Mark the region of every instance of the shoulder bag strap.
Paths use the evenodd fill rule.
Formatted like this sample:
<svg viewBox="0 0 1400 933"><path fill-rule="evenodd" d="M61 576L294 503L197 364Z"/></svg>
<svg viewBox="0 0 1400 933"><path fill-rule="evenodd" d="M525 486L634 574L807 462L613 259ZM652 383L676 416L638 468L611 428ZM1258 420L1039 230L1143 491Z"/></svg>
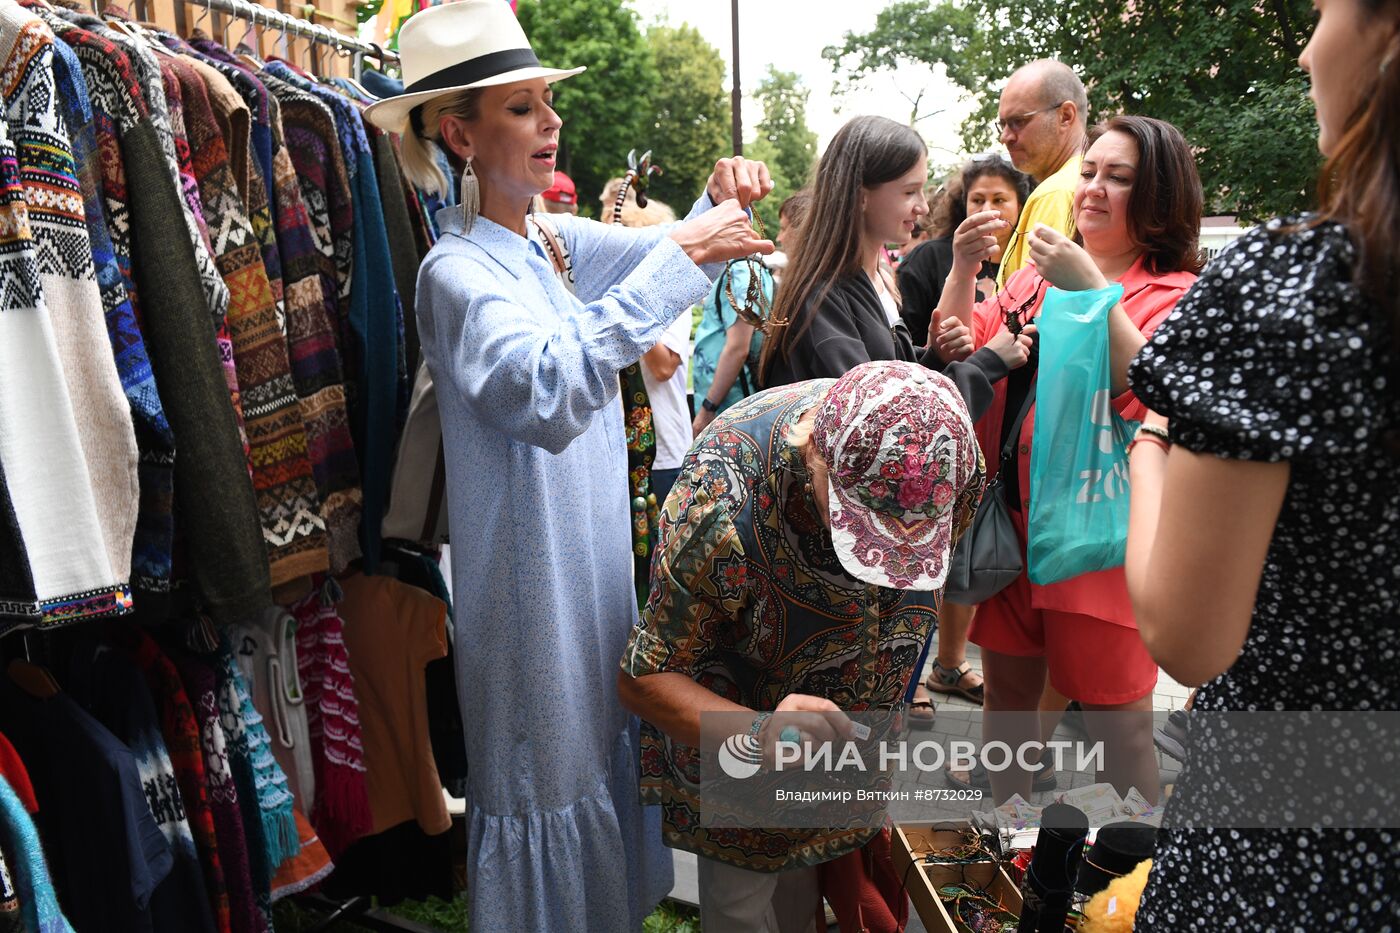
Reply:
<svg viewBox="0 0 1400 933"><path fill-rule="evenodd" d="M571 286L573 277L572 257L563 247L560 239L552 224L541 216L531 213L530 219L540 231L550 248L551 261L557 273Z"/></svg>
<svg viewBox="0 0 1400 933"><path fill-rule="evenodd" d="M1019 441L1021 429L1030 409L1034 403L1039 379L1034 375L1025 399L1001 452L1001 462L1004 466L1011 458Z"/></svg>

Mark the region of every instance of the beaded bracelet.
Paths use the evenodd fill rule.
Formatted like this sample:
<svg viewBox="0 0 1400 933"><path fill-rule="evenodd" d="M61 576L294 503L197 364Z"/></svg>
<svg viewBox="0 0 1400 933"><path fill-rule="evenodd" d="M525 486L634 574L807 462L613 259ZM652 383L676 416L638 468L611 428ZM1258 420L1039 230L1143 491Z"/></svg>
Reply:
<svg viewBox="0 0 1400 933"><path fill-rule="evenodd" d="M773 712L759 712L756 716L748 731L749 737L756 738L767 720L772 717Z"/></svg>

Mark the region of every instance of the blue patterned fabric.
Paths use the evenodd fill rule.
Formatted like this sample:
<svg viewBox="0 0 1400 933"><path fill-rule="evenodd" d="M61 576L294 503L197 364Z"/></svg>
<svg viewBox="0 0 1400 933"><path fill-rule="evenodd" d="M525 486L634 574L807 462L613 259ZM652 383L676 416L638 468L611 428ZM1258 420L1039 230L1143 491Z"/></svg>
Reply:
<svg viewBox="0 0 1400 933"><path fill-rule="evenodd" d="M36 827L8 782L0 776L0 831L3 835L4 849L10 858L7 864L12 870L13 879L19 899L25 929L34 933L73 933L73 928L61 911L49 874Z"/></svg>
<svg viewBox="0 0 1400 933"><path fill-rule="evenodd" d="M473 930L634 931L671 885L670 857L661 843L659 813L638 805L638 721L622 709L615 690L616 666L637 613L631 578L625 447L617 373L657 342L671 322L705 294L718 268L698 270L661 228L631 230L562 215L552 217L576 270L575 296L562 284L542 246L482 217L465 234L459 212L439 214L444 234L419 271L418 310L419 336L441 403L453 556L457 676L470 769L468 790L470 911Z"/></svg>
<svg viewBox="0 0 1400 933"><path fill-rule="evenodd" d="M64 43L56 42L53 46L58 97L64 111L85 207L86 221L108 332L122 386L131 407L139 448L138 476L141 503L133 545L131 585L144 594L166 592L170 584L174 522L168 506L173 494L174 439L163 408L144 341L111 240L101 198L96 134L94 127L95 115L76 53Z"/></svg>

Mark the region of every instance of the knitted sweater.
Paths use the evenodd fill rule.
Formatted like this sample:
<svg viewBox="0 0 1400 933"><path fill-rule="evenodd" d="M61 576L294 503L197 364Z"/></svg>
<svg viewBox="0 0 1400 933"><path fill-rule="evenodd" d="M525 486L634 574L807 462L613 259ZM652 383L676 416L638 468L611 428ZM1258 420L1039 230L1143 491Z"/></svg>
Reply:
<svg viewBox="0 0 1400 933"><path fill-rule="evenodd" d="M70 135L85 206L87 228L112 351L134 423L139 454L137 470L140 495L132 558L132 587L139 592L138 607L146 619L158 619L164 615L163 599L170 587L173 523L168 504L173 494L173 463L174 441L158 392L144 340L115 253L103 200L102 162L96 127L102 123L106 137L105 150L120 189L125 185L111 117L93 110L76 53L62 41L53 44L55 77Z"/></svg>
<svg viewBox="0 0 1400 933"><path fill-rule="evenodd" d="M328 535L331 570L340 571L360 554L357 537L360 508L359 480L346 411L345 391L330 296L318 274L317 253L308 212L286 143L280 101L261 78L221 47L199 38L187 45L164 33L161 38L172 48L182 48L220 70L247 104L252 132L250 183L242 188L279 307L284 310L292 376L301 405L322 519ZM257 180L260 175L273 195L265 210Z"/></svg>
<svg viewBox="0 0 1400 933"><path fill-rule="evenodd" d="M210 804L230 899L232 929L237 933L271 933L252 867L252 859L261 856L261 844L248 838L240 802L239 792L231 766L227 739L222 726L217 695L218 685L215 672L205 659L186 656L175 662L198 721Z"/></svg>
<svg viewBox="0 0 1400 933"><path fill-rule="evenodd" d="M200 189L208 215L222 218L214 248L233 295L229 317L245 406L245 420L252 449L253 476L273 585L324 570L328 565L325 536L300 407L291 373L286 341L267 274L265 248L261 248L232 173L219 127L234 125L245 105L220 72L200 60L182 59L182 83L188 102L190 133L197 142ZM262 185L249 184L248 194L266 217Z"/></svg>
<svg viewBox="0 0 1400 933"><path fill-rule="evenodd" d="M182 194L206 239L206 246L218 266L214 240L208 231L208 220L200 194L184 113L184 99L175 63L163 55L158 60L165 97L169 113ZM242 396L234 355L234 348L228 316L237 297L233 286L229 285L229 311L214 320L216 344L246 458L251 456L251 448L247 435Z"/></svg>
<svg viewBox="0 0 1400 933"><path fill-rule="evenodd" d="M356 695L343 635L343 623L334 607L341 595L335 580L327 580L322 587L289 608L297 621L297 657L313 750L317 793L311 820L333 857L370 830L372 820L367 787L363 744Z"/></svg>
<svg viewBox="0 0 1400 933"><path fill-rule="evenodd" d="M48 870L38 832L16 793L4 779L0 777L0 840L13 860L9 862L20 899L25 929L34 933L73 933L73 928L60 909Z"/></svg>
<svg viewBox="0 0 1400 933"><path fill-rule="evenodd" d="M0 7L0 85L17 154L39 266L41 288L65 370L66 381L112 574L122 586L129 581L137 501L137 447L130 413L107 336L82 199L65 122L60 109L53 66L53 32L35 15L13 4Z"/></svg>
<svg viewBox="0 0 1400 933"><path fill-rule="evenodd" d="M55 619L50 613L67 611L75 619L113 610L116 588L62 370L62 360L41 290L38 252L33 241L16 152L6 123L0 121L0 300L0 462L38 603L12 612L29 622ZM14 595L24 591L23 568L13 567L3 589Z"/></svg>
<svg viewBox="0 0 1400 933"><path fill-rule="evenodd" d="M120 631L119 642L142 670L160 718L160 728L175 774L187 818L196 846L217 930L221 933L230 933L232 928L229 895L209 797L198 720L175 666L144 630L131 626Z"/></svg>
<svg viewBox="0 0 1400 933"><path fill-rule="evenodd" d="M274 214L277 244L282 264L290 361L306 427L309 450L330 545L330 570L340 573L360 554L358 539L361 498L355 452L349 426L335 318L333 283L324 282L320 273L320 254L311 226L311 220L285 137L285 107L273 96L283 118L273 120Z"/></svg>
<svg viewBox="0 0 1400 933"><path fill-rule="evenodd" d="M130 253L148 351L179 452L175 462L176 494L189 569L206 609L217 619L237 620L271 604L267 563L252 486L214 340L209 297L199 258L203 245L177 187L173 142L168 160L127 58L113 43L67 23L59 29L60 37L77 51L94 103L117 120L115 129L125 173L125 206L112 212L112 230L121 229ZM219 278L218 289L227 305L227 288Z"/></svg>
<svg viewBox="0 0 1400 933"><path fill-rule="evenodd" d="M191 933L213 933L216 927L176 771L166 747L153 698L141 669L123 651L88 641L74 646L65 684L71 695L131 751L152 814L174 857L170 874L156 887L149 906L155 930L179 930Z"/></svg>
<svg viewBox="0 0 1400 933"><path fill-rule="evenodd" d="M347 382L356 386L350 400L351 425L361 470L364 509L361 524L361 543L366 571L372 572L379 563L380 525L385 509L397 435L399 316L401 312L388 258L389 249L372 154L357 105L336 92L310 83L279 61L270 62L265 70L325 102L334 114L343 156L350 171L355 241L349 322L351 335L349 345L342 344Z"/></svg>
<svg viewBox="0 0 1400 933"><path fill-rule="evenodd" d="M0 462L0 633L17 624L32 623L40 618L37 595L27 553L9 492L5 484L3 462ZM0 206L0 220L4 217L3 206Z"/></svg>

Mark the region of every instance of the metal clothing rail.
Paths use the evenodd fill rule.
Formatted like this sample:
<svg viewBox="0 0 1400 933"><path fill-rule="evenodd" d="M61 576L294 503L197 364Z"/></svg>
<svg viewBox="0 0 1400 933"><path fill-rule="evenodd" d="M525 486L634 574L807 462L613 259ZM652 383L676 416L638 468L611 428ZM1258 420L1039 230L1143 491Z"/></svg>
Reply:
<svg viewBox="0 0 1400 933"><path fill-rule="evenodd" d="M358 56L369 56L386 65L399 65L399 57L397 53L323 26L247 0L184 0L188 5L212 12L218 12L247 21L255 28L260 25L271 27L286 37L307 39L313 46L323 45ZM183 5L178 3L179 12L183 13Z"/></svg>

